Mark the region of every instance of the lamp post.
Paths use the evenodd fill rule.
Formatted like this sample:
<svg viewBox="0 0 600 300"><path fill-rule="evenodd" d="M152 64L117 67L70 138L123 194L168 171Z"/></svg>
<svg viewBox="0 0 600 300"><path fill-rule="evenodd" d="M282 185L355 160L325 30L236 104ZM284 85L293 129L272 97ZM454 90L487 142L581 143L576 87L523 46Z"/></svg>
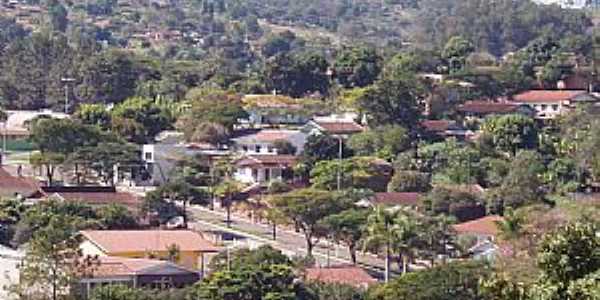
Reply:
<svg viewBox="0 0 600 300"><path fill-rule="evenodd" d="M75 79L73 78L67 77L63 77L62 79L61 77L61 82L64 83L65 94L65 98L64 113L67 114L68 114L69 99L69 84L75 82Z"/></svg>

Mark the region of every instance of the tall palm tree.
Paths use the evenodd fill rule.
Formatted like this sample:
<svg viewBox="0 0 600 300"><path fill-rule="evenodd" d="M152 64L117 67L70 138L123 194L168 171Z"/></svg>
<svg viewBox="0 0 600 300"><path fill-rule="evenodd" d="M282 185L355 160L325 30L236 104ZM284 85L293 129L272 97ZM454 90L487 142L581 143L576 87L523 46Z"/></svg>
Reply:
<svg viewBox="0 0 600 300"><path fill-rule="evenodd" d="M377 206L369 216L367 220L365 236L363 243L365 249L370 248L375 248L382 249L385 253L385 282L388 282L390 277L390 262L392 253L393 233L391 229L394 224L394 221L397 213L386 209L382 206Z"/></svg>
<svg viewBox="0 0 600 300"><path fill-rule="evenodd" d="M221 203L226 209L226 221L227 227L231 227L231 208L236 195L240 193L243 189L243 185L239 182L231 179L226 179L217 186L215 190L216 195L221 199Z"/></svg>
<svg viewBox="0 0 600 300"><path fill-rule="evenodd" d="M517 211L511 208L507 208L504 213L503 219L495 222L497 227L500 231L499 238L510 243L512 248L513 255L517 254L516 253L516 245L515 241L523 235L523 230L526 220L524 213L521 211Z"/></svg>
<svg viewBox="0 0 600 300"><path fill-rule="evenodd" d="M393 240L392 245L401 260L403 274L406 274L408 270L408 262L413 259L419 247L419 243L420 239L419 230L420 225L415 214L409 211L399 211L396 216L390 229Z"/></svg>

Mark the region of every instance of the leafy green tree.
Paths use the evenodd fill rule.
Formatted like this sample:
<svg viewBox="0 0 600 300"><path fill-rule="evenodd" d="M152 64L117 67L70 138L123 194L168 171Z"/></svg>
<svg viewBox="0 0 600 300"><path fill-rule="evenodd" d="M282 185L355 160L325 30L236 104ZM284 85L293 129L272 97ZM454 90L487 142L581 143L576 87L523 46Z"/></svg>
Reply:
<svg viewBox="0 0 600 300"><path fill-rule="evenodd" d="M167 183L159 187L155 192L161 194L166 199L172 202L178 202L182 203L183 214L184 222L184 227L188 228L187 227L187 213L186 209L187 205L191 202L196 203L202 203L207 204L208 197L204 192L197 189L195 187L183 180L175 180Z"/></svg>
<svg viewBox="0 0 600 300"><path fill-rule="evenodd" d="M487 135L491 138L492 145L498 150L508 153L512 155L516 155L518 150L523 149L532 149L536 147L537 143L537 128L532 118L521 115L505 115L486 119L485 123L482 126L483 133Z"/></svg>
<svg viewBox="0 0 600 300"><path fill-rule="evenodd" d="M498 190L499 197L495 197L492 192L492 197L489 201L498 202L491 205L497 209L492 210L498 213L502 213L503 209L507 207L517 208L528 203L535 203L543 200L544 195L541 189L542 186L541 177L544 171L544 166L538 153L531 151L520 151L510 164L510 170Z"/></svg>
<svg viewBox="0 0 600 300"><path fill-rule="evenodd" d="M160 132L171 127L173 120L171 112L164 109L158 105L153 100L136 97L128 99L115 107L112 111L112 124L113 130L117 132L123 137L132 142L143 143L152 140Z"/></svg>
<svg viewBox="0 0 600 300"><path fill-rule="evenodd" d="M544 297L544 299L572 299L567 296L570 283L581 279L591 274L600 270L600 236L598 236L598 226L597 222L583 221L577 221L569 224L559 229L554 233L545 235L540 247L538 255L538 264L542 272L540 281L534 288L533 297ZM573 287L570 292L575 294L575 287ZM597 289L598 285L596 282L595 286Z"/></svg>
<svg viewBox="0 0 600 300"><path fill-rule="evenodd" d="M324 56L318 53L310 52L299 53L294 55L282 54L278 55L268 60L265 69L266 85L269 90L274 90L280 93L296 97L300 97L312 93L318 92L322 95L328 94L329 84L329 79L327 73L328 64Z"/></svg>
<svg viewBox="0 0 600 300"><path fill-rule="evenodd" d="M94 125L98 126L104 130L110 129L111 120L111 116L105 105L99 104L81 104L78 108L74 114L74 118L79 121L83 124L88 125Z"/></svg>
<svg viewBox="0 0 600 300"><path fill-rule="evenodd" d="M238 119L242 119L247 117L247 113L243 109L240 99L230 94L218 90L214 91L208 90L190 90L186 96L191 103L191 108L188 113L181 116L178 121L180 129L183 129L186 136L192 136L193 130L198 129L198 124L206 122L220 124L232 132L233 126L237 123ZM192 130L192 132L187 132L187 130Z"/></svg>
<svg viewBox="0 0 600 300"><path fill-rule="evenodd" d="M57 153L34 153L30 156L29 161L32 166L45 169L45 175L49 186L52 186L54 183L54 177L56 168L62 164L65 160L65 156L61 154Z"/></svg>
<svg viewBox="0 0 600 300"><path fill-rule="evenodd" d="M176 216L180 215L181 212L175 204L174 202L166 201L165 196L161 191L154 191L147 193L142 202L141 209L142 214L149 215L155 215L159 224L164 224L170 219Z"/></svg>
<svg viewBox="0 0 600 300"><path fill-rule="evenodd" d="M464 69L466 65L466 60L469 54L471 54L475 49L472 43L464 38L459 36L455 36L450 39L445 46L442 52L441 56L447 63L450 73L454 73L460 71Z"/></svg>
<svg viewBox="0 0 600 300"><path fill-rule="evenodd" d="M83 125L68 119L40 119L31 123L31 140L43 154L52 153L67 155L74 152L78 147L93 146L108 136L103 133L95 126Z"/></svg>
<svg viewBox="0 0 600 300"><path fill-rule="evenodd" d="M348 248L353 265L357 263L356 252L364 231L364 224L366 223L368 216L368 211L356 209L352 208L333 215L326 217L322 222L325 228L336 241L344 243Z"/></svg>
<svg viewBox="0 0 600 300"><path fill-rule="evenodd" d="M392 159L399 153L405 150L409 147L409 139L407 131L399 125L386 125L370 130L352 135L348 142L349 147L353 150L356 155L363 156L377 156L384 159Z"/></svg>
<svg viewBox="0 0 600 300"><path fill-rule="evenodd" d="M235 250L229 253L221 252L212 259L209 266L211 270L218 271L226 271L227 269L236 270L248 267L276 265L281 265L292 266L292 261L280 251L268 245L265 245L253 250L247 249L241 249Z"/></svg>
<svg viewBox="0 0 600 300"><path fill-rule="evenodd" d="M358 46L343 49L336 57L334 65L337 81L343 86L347 88L354 87L363 87L369 85L375 81L381 71L381 64L382 58L377 54L376 49L370 47Z"/></svg>
<svg viewBox="0 0 600 300"><path fill-rule="evenodd" d="M390 177L391 168L387 164L381 165L379 159L371 157L352 157L341 161L337 160L325 160L317 162L310 172L310 181L315 188L331 190L337 188L339 174L341 188L346 188L351 187L361 189L368 189L376 191L385 191Z"/></svg>
<svg viewBox="0 0 600 300"><path fill-rule="evenodd" d="M237 195L242 191L243 187L241 183L236 181L232 179L227 178L218 184L215 189L215 194L220 198L222 207L225 207L226 211L226 222L228 227L232 226L231 225L231 209L235 201Z"/></svg>
<svg viewBox="0 0 600 300"><path fill-rule="evenodd" d="M441 214L452 216L461 221L465 221L475 219L485 215L485 208L479 205L480 199L470 191L464 189L447 186L436 186L427 196L424 200L425 209L434 215Z"/></svg>
<svg viewBox="0 0 600 300"><path fill-rule="evenodd" d="M142 165L141 159L138 151L138 147L132 144L116 140L117 141L102 142L94 146L80 147L68 157L70 163L79 165L92 170L100 177L105 184L116 184L115 180L115 165L122 171L132 170L133 176L138 175L135 170L138 170Z"/></svg>
<svg viewBox="0 0 600 300"><path fill-rule="evenodd" d="M270 202L273 209L278 212L288 222L295 225L303 232L307 248L307 256L312 258L315 241L313 240L322 235L322 230L321 221L326 217L344 210L350 205L342 199L340 199L336 193L314 189L298 189L287 193L272 196Z"/></svg>
<svg viewBox="0 0 600 300"><path fill-rule="evenodd" d="M101 207L97 210L98 220L102 227L109 230L120 230L135 229L139 227L139 225L136 218L131 211L130 211L124 206L112 203Z"/></svg>
<svg viewBox="0 0 600 300"><path fill-rule="evenodd" d="M415 171L408 171L398 170L394 172L394 174L388 183L387 190L389 192L428 192L431 188L431 180L429 174Z"/></svg>
<svg viewBox="0 0 600 300"><path fill-rule="evenodd" d="M360 111L367 114L368 124L371 126L376 126L393 124L401 126L412 132L417 126L421 110L419 103L421 96L421 88L415 78L410 74L406 74L401 77L395 78L385 78L378 81L371 87L358 99L357 104Z"/></svg>
<svg viewBox="0 0 600 300"><path fill-rule="evenodd" d="M424 270L409 273L390 282L389 284L377 286L369 292L369 299L380 300L407 299L423 300L430 299L448 300L452 299L475 300L481 299L479 288L479 278L490 273L490 268L481 262L456 262Z"/></svg>
<svg viewBox="0 0 600 300"><path fill-rule="evenodd" d="M212 274L205 280L195 286L190 294L190 299L213 299L217 300L236 299L261 300L265 299L276 300L290 300L301 299L301 295L305 293L303 288L300 284L296 283L296 278L291 267L284 265L276 264L272 265L247 266L237 269L229 271L219 271Z"/></svg>
<svg viewBox="0 0 600 300"><path fill-rule="evenodd" d="M335 159L339 158L340 139L329 135L310 135L307 139L301 156L303 161L311 167L318 161ZM346 158L352 156L352 151L345 144L343 140L341 140L342 144L342 158Z"/></svg>
<svg viewBox="0 0 600 300"><path fill-rule="evenodd" d="M12 293L27 299L50 299L54 300L65 299L65 295L69 295L71 285L75 283L76 276L73 261L79 257L79 242L75 234L77 229L73 216L65 215L57 215L50 219L46 227L37 230L28 244L27 250L20 269L20 279L18 284L12 286Z"/></svg>

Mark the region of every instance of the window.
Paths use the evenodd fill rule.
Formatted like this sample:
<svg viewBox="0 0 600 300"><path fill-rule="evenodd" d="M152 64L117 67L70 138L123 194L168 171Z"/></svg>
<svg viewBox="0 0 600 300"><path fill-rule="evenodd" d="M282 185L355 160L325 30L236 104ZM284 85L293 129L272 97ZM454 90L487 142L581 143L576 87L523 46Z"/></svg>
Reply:
<svg viewBox="0 0 600 300"><path fill-rule="evenodd" d="M255 182L256 181L258 180L258 170L256 169L252 169L252 176Z"/></svg>
<svg viewBox="0 0 600 300"><path fill-rule="evenodd" d="M263 148L259 145L255 145L255 151L256 153L260 153L261 152L261 148Z"/></svg>
<svg viewBox="0 0 600 300"><path fill-rule="evenodd" d="M552 105L552 110L557 111L559 107L557 104L553 104L555 105Z"/></svg>
<svg viewBox="0 0 600 300"><path fill-rule="evenodd" d="M145 160L152 160L152 152L147 152L144 154Z"/></svg>
<svg viewBox="0 0 600 300"><path fill-rule="evenodd" d="M267 148L267 152L270 153L271 153L275 150L274 149L272 146L268 146Z"/></svg>
<svg viewBox="0 0 600 300"><path fill-rule="evenodd" d="M544 110L548 109L547 108L547 105L543 104L542 106L541 104L541 109Z"/></svg>
<svg viewBox="0 0 600 300"><path fill-rule="evenodd" d="M244 145L243 147L242 145L242 148L244 152L248 152L248 146Z"/></svg>

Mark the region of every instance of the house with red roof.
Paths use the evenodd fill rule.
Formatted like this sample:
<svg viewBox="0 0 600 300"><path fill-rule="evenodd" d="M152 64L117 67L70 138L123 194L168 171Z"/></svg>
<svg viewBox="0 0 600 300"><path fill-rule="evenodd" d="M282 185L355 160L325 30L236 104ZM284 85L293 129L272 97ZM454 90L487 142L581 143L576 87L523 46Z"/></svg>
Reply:
<svg viewBox="0 0 600 300"><path fill-rule="evenodd" d="M292 169L297 160L295 156L291 155L276 155L271 154L267 155L261 154L263 155L246 155L239 159L235 162L236 170L234 175L235 179L241 182L250 184L267 183L273 180L281 180L292 179Z"/></svg>
<svg viewBox="0 0 600 300"><path fill-rule="evenodd" d="M338 284L347 285L363 289L366 289L370 286L377 283L377 280L370 275L363 269L359 267L350 265L338 265L338 266L306 268L304 275L305 281L312 282L316 282L332 284Z"/></svg>
<svg viewBox="0 0 600 300"><path fill-rule="evenodd" d="M136 288L145 288L157 290L165 290L173 288L182 288L192 285L201 279L200 273L194 270L188 269L169 261L152 259L134 258L128 258L113 256L100 256L98 257L85 257L88 267L78 270L79 275L78 290L79 295L84 299L89 299L92 292L96 287L114 284L124 285ZM81 265L85 265L83 261Z"/></svg>
<svg viewBox="0 0 600 300"><path fill-rule="evenodd" d="M140 208L142 201L140 197L131 193L119 191L113 186L48 186L46 187L41 187L42 192L47 196L44 197L70 202L80 202L95 207L113 204L118 204L123 206L132 211L136 211Z"/></svg>
<svg viewBox="0 0 600 300"><path fill-rule="evenodd" d="M512 101L514 104L525 105L531 108L535 111L535 117L538 119L552 119L573 109L582 104L592 104L600 101L600 99L584 90L529 90L513 96Z"/></svg>
<svg viewBox="0 0 600 300"><path fill-rule="evenodd" d="M360 200L357 205L364 207L370 207L379 206L379 205L395 209L408 207L417 210L419 210L423 203L423 194L415 192L379 192L374 194L372 198Z"/></svg>
<svg viewBox="0 0 600 300"><path fill-rule="evenodd" d="M231 139L234 144L234 148L237 152L250 155L261 154L278 154L279 150L276 147L275 142L283 140L290 142L296 149L296 154L302 152L304 145L306 142L307 134L301 131L297 130L273 129L261 129L263 130L245 132Z"/></svg>
<svg viewBox="0 0 600 300"><path fill-rule="evenodd" d="M500 232L497 224L503 220L502 216L494 215L490 215L481 218L453 225L453 230L460 236L468 236L474 238L473 246L469 248L469 251L472 256L476 258L482 258L491 259L497 254L500 248L497 244L497 237Z"/></svg>
<svg viewBox="0 0 600 300"><path fill-rule="evenodd" d="M161 259L167 259L169 256L169 249L172 247L178 247L180 255L177 264L189 269L200 270L201 274L204 274L205 265L209 258L220 250L211 242L207 240L199 233L189 230L87 230L79 232L83 239L80 245L81 252L85 256L96 256L100 257L113 256L127 258L140 258L155 257Z"/></svg>
<svg viewBox="0 0 600 300"><path fill-rule="evenodd" d="M361 125L354 121L354 119L348 116L330 116L328 117L317 117L310 121L304 126L303 131L307 132L309 135L318 134L324 134L340 136L345 138L353 134L359 133L364 131L365 127Z"/></svg>
<svg viewBox="0 0 600 300"><path fill-rule="evenodd" d="M420 124L423 129L425 134L433 138L439 138L454 137L460 140L463 140L473 135L474 133L461 127L456 121L446 120L423 120Z"/></svg>
<svg viewBox="0 0 600 300"><path fill-rule="evenodd" d="M7 197L18 197L23 199L32 198L37 198L41 196L40 188L38 182L31 178L27 178L22 176L14 176L0 166L0 198Z"/></svg>
<svg viewBox="0 0 600 300"><path fill-rule="evenodd" d="M466 120L476 120L480 121L491 115L520 114L528 116L534 116L534 111L529 106L506 101L497 102L493 101L486 101L478 100L476 101L468 101L457 107L457 112Z"/></svg>

